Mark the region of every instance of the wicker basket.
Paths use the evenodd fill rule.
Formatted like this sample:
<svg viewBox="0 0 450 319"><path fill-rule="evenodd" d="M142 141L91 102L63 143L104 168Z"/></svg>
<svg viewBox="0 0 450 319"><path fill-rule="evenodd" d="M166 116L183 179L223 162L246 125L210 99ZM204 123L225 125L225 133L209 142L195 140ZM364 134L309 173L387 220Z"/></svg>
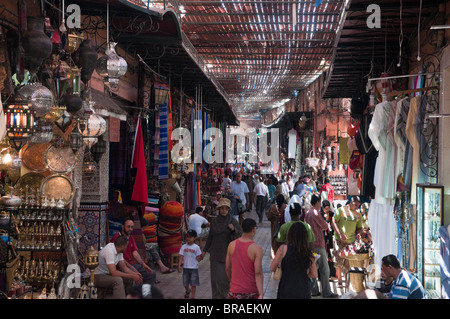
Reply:
<svg viewBox="0 0 450 319"><path fill-rule="evenodd" d="M348 260L349 266L350 267L352 267L365 268L365 264L368 259L370 258L368 253L364 253L366 254L355 254L344 257ZM363 274L355 273L350 273L349 275L351 287L353 288L351 289L357 293L358 293L364 290L365 289L363 281L364 281L364 276Z"/></svg>

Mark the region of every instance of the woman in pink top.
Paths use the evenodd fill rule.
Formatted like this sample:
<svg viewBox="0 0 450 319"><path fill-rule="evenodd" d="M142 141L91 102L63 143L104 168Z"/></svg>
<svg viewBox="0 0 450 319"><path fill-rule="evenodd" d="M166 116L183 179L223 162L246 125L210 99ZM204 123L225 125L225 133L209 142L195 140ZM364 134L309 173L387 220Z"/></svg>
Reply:
<svg viewBox="0 0 450 319"><path fill-rule="evenodd" d="M256 231L256 221L247 217L242 223L243 235L229 244L226 259L226 270L230 283L230 287L228 295L228 299L262 299L263 295L262 248L253 241Z"/></svg>

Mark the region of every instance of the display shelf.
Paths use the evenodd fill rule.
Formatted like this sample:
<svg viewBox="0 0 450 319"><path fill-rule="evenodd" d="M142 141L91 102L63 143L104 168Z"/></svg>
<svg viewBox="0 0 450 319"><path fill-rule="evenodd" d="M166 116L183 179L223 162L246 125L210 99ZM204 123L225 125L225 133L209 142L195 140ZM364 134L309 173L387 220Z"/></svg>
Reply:
<svg viewBox="0 0 450 319"><path fill-rule="evenodd" d="M435 299L440 299L441 295L441 281L439 260L440 256L440 243L439 228L442 224L443 218L443 186L432 184L417 184L417 253L418 271L417 276L422 283L430 298Z"/></svg>
<svg viewBox="0 0 450 319"><path fill-rule="evenodd" d="M9 227L16 229L16 233L9 235L13 240L14 251L17 251L19 258L19 265L14 273L14 277L20 278L21 281L32 286L39 286L53 284L59 281L62 273L63 265L62 257L64 253L63 238L64 229L63 225L69 213L69 209L52 207L38 208L23 207L8 211L14 218L16 225Z"/></svg>

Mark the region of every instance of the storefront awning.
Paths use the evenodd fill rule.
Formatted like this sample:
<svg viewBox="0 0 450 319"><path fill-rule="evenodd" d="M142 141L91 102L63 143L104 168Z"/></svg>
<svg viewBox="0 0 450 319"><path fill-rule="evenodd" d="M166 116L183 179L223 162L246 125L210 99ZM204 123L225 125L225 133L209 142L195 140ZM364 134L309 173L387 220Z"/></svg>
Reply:
<svg viewBox="0 0 450 319"><path fill-rule="evenodd" d="M117 100L110 96L105 93L92 89L91 90L91 99L95 102L94 109L97 114L106 117L110 116L119 118L122 121L126 121L128 113L123 109L122 109L120 105L120 101Z"/></svg>

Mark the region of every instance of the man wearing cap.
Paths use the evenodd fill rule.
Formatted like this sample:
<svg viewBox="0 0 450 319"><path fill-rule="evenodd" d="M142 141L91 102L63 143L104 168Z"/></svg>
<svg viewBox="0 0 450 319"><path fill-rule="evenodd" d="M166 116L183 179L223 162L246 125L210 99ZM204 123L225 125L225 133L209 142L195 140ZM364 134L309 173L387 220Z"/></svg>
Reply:
<svg viewBox="0 0 450 319"><path fill-rule="evenodd" d="M218 214L211 222L210 231L202 253L203 258L208 251L210 254L210 269L211 281L212 299L227 299L229 290L229 279L226 272L226 256L229 243L242 235L242 230L237 220L231 216L230 212L231 210L230 200L226 198L221 198L217 206Z"/></svg>

